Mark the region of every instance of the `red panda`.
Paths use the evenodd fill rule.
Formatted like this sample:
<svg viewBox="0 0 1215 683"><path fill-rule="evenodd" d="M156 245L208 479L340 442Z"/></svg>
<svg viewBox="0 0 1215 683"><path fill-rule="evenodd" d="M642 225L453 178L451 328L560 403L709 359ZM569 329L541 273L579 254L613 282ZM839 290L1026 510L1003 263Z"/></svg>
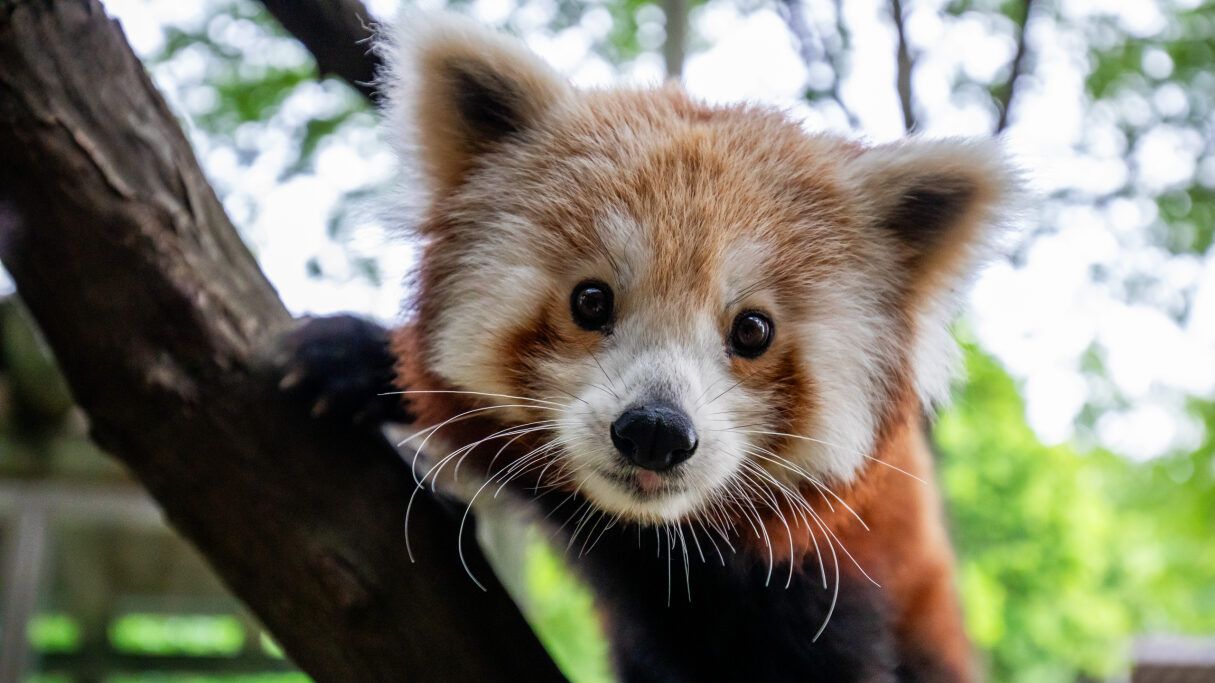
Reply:
<svg viewBox="0 0 1215 683"><path fill-rule="evenodd" d="M430 461L427 476L476 471L486 486L510 488L563 528L567 545L595 593L623 680L971 681L977 678L954 587L953 562L925 435L925 418L946 393L955 350L947 328L959 292L993 242L1015 181L997 145L988 141L912 140L873 146L834 136L809 134L782 112L753 105L708 106L675 86L578 91L518 42L459 19L409 16L380 45L389 67L381 82L386 128L421 200L401 203L422 245L411 321L393 336L396 373Z"/></svg>

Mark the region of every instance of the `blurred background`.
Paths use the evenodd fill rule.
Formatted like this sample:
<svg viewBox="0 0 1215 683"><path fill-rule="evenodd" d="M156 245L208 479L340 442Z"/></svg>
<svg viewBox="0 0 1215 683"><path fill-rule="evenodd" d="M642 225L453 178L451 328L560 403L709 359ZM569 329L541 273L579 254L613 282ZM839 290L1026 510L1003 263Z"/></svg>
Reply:
<svg viewBox="0 0 1215 683"><path fill-rule="evenodd" d="M1143 678L1154 665L1215 658L1215 405L1215 2L1184 0L477 0L446 5L517 34L580 86L679 80L705 101L757 101L787 110L810 130L832 130L880 143L907 135L999 135L1027 174L1035 198L1026 202L1005 255L983 271L956 332L967 351L967 374L936 426L940 473L958 551L967 622L993 682L1111 681ZM0 681L305 681L119 468L87 442L85 426L6 278L0 273ZM104 0L183 122L217 191L287 305L297 314L357 311L391 323L399 317L414 247L392 232L376 200L393 180L393 164L366 101L337 79L318 80L311 56L251 0ZM521 530L510 563L527 612L568 674L578 682L610 679L587 593L562 567L560 556ZM380 20L392 17L398 0L371 0L367 7Z"/></svg>

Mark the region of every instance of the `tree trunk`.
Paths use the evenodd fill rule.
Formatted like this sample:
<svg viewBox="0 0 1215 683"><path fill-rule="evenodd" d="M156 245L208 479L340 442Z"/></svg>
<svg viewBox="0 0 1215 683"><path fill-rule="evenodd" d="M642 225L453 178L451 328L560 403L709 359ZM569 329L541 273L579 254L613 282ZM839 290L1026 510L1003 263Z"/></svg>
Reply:
<svg viewBox="0 0 1215 683"><path fill-rule="evenodd" d="M405 504L413 485L406 465L377 433L339 430L315 421L280 400L262 349L292 321L222 210L181 131L121 33L96 0L0 0L0 257L53 349L98 443L127 465L158 501L173 525L199 548L233 591L255 611L297 664L318 680L412 680L542 681L562 678L472 543L472 569L489 587L484 594L467 577L456 556L457 521L434 499L420 495L412 510L411 537L417 564L406 558L402 528Z"/></svg>

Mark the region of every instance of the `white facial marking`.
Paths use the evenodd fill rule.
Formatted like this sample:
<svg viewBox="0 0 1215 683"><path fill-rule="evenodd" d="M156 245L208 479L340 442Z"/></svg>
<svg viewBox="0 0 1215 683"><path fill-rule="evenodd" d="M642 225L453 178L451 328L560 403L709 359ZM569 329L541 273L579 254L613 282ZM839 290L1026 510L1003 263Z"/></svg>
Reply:
<svg viewBox="0 0 1215 683"><path fill-rule="evenodd" d="M582 365L585 381L577 396L581 402L573 411L577 422L564 428L561 437L571 439L568 455L586 494L606 511L657 522L677 520L709 501L744 458L739 435L727 430L732 422L725 417L742 396L725 391L734 380L728 371L720 333L714 320L707 313L697 314L689 327L664 324L671 316L662 314L662 307L651 307L619 322L603 351ZM654 492L653 479L625 462L609 438L610 426L628 408L662 400L682 410L691 420L699 441L693 456L661 475L662 485ZM641 473L645 486L629 486L629 481Z"/></svg>

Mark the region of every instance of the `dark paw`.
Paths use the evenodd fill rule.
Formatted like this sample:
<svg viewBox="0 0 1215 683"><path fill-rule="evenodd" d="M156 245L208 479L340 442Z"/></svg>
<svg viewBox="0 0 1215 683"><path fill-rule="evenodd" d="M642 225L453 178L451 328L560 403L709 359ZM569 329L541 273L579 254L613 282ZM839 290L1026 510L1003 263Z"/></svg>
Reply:
<svg viewBox="0 0 1215 683"><path fill-rule="evenodd" d="M275 356L279 388L292 400L297 402L315 418L365 424L412 421L403 398L393 383L395 358L390 352L390 331L370 321L347 315L307 318L278 340Z"/></svg>

